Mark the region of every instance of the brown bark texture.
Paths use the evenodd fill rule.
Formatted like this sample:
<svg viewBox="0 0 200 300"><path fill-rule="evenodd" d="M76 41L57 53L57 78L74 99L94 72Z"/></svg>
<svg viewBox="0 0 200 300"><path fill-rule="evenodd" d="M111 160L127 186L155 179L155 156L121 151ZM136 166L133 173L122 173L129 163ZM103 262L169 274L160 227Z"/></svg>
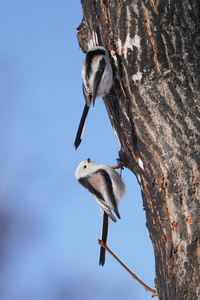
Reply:
<svg viewBox="0 0 200 300"><path fill-rule="evenodd" d="M80 47L85 53L92 43L103 46L108 50L112 63L114 75L113 86L109 94L104 97L104 102L114 131L121 145L120 158L124 165L136 175L141 188L144 208L146 212L147 226L154 249L156 269L155 285L159 294L159 300L193 300L200 299L200 187L199 183L200 165L200 0L194 0L95 0L82 0L83 16L82 22L78 29L78 38Z"/></svg>

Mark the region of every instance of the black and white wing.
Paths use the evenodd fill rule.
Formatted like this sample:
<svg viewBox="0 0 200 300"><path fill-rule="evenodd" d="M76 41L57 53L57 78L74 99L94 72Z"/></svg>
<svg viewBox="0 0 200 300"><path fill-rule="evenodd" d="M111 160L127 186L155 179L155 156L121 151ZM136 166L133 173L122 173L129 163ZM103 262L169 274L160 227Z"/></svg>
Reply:
<svg viewBox="0 0 200 300"><path fill-rule="evenodd" d="M94 107L96 96L97 98L97 93L102 77L106 66L106 62L104 57L103 56L100 60L99 64L98 69L95 73L95 76L93 80L93 86L92 97L93 105Z"/></svg>
<svg viewBox="0 0 200 300"><path fill-rule="evenodd" d="M99 172L94 172L89 178L87 177L82 177L77 180L90 192L97 202L102 210L115 222L116 222L116 218L115 217L111 211L111 209L109 205L105 200L101 192L102 186L105 184L103 178Z"/></svg>
<svg viewBox="0 0 200 300"><path fill-rule="evenodd" d="M100 174L103 179L104 185L103 183L102 190L103 197L107 204L109 205L110 209L114 210L115 213L118 218L121 219L118 209L117 204L117 202L114 195L112 182L109 173L104 169L100 169L96 172Z"/></svg>

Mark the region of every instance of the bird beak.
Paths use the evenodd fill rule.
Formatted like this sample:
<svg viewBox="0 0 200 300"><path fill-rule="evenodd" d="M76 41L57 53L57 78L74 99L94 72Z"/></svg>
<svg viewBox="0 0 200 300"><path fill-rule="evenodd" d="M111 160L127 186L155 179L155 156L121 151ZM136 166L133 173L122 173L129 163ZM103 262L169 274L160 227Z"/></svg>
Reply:
<svg viewBox="0 0 200 300"><path fill-rule="evenodd" d="M90 163L90 158L87 159L88 163Z"/></svg>

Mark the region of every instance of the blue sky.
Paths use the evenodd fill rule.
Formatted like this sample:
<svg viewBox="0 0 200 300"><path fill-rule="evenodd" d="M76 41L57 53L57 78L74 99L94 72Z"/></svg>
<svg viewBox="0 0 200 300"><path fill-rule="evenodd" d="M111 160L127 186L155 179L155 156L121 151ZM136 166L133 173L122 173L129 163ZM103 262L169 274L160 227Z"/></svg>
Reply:
<svg viewBox="0 0 200 300"><path fill-rule="evenodd" d="M101 235L102 218L98 205L92 197L75 179L74 172L81 160L89 158L96 162L115 166L120 148L113 132L102 100L98 99L90 111L82 143L76 152L73 145L77 129L84 105L81 82L81 68L85 56L79 49L76 29L83 19L80 1L30 0L9 1L2 0L0 15L0 36L1 40L0 55L0 124L1 128L0 143L0 197L1 209L0 213L1 249L0 298L6 300L54 300L67 299L72 300L81 299L124 299L146 300L151 296L121 268L107 252L104 268L98 266L99 254L99 247L97 240ZM131 270L142 280L153 288L154 284L154 254L145 221L140 188L134 175L128 170L124 170L122 176L126 186L126 194L119 208L121 219L117 224L110 223L108 245Z"/></svg>

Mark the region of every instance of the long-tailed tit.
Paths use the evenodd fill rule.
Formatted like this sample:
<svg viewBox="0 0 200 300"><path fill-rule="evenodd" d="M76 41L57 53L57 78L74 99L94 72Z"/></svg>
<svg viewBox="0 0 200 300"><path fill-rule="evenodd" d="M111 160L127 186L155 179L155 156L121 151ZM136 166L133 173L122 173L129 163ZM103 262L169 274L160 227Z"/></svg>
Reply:
<svg viewBox="0 0 200 300"><path fill-rule="evenodd" d="M94 107L96 97L102 97L109 92L112 86L113 80L113 72L108 53L104 47L100 46L96 46L88 50L82 69L82 86L86 104L85 105L84 109L79 125L74 145L76 150L81 143L83 134L88 113L92 102Z"/></svg>
<svg viewBox="0 0 200 300"><path fill-rule="evenodd" d="M108 227L109 219L115 222L117 221L112 211L114 211L115 215L120 219L120 215L118 211L118 204L123 196L125 192L125 186L120 176L117 171L110 167L104 164L98 164L90 161L90 158L81 162L77 168L75 174L75 176L82 185L90 192L97 202L103 212L103 219L102 234L101 239L106 245L108 231ZM101 246L100 252L99 265L104 265L105 261L105 249Z"/></svg>

